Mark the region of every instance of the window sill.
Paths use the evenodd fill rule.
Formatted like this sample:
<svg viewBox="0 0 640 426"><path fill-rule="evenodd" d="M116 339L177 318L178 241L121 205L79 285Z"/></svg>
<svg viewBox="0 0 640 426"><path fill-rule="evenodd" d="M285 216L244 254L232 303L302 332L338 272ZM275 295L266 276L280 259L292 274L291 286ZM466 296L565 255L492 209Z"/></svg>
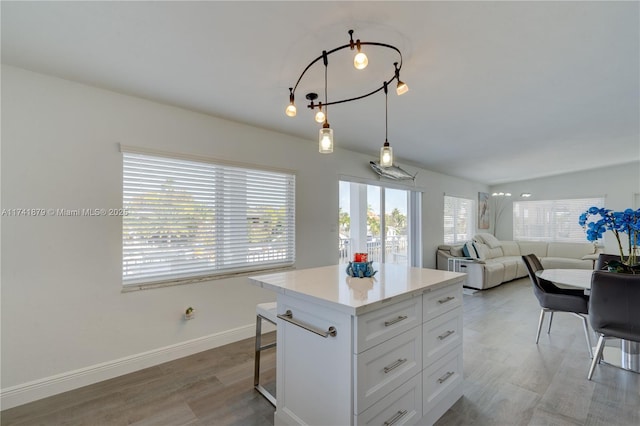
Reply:
<svg viewBox="0 0 640 426"><path fill-rule="evenodd" d="M231 278L244 277L259 274L272 273L292 270L296 269L294 265L289 266L278 267L231 273L211 275L196 277L171 279L167 280L143 283L123 285L121 293L126 293L169 287L192 284Z"/></svg>

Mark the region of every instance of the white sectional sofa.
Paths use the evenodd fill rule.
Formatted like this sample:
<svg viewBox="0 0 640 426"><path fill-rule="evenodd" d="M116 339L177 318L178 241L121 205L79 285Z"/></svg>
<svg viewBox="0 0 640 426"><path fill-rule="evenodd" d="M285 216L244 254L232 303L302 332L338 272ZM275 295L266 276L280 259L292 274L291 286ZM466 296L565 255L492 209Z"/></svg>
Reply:
<svg viewBox="0 0 640 426"><path fill-rule="evenodd" d="M467 279L464 286L481 290L494 287L508 281L527 276L527 270L520 256L533 253L538 256L546 269L557 268L592 269L595 257L601 251L591 243L536 242L524 241L500 241L490 234L477 234L472 241L465 244L439 246L437 252L437 268L444 270L453 270L467 273Z"/></svg>

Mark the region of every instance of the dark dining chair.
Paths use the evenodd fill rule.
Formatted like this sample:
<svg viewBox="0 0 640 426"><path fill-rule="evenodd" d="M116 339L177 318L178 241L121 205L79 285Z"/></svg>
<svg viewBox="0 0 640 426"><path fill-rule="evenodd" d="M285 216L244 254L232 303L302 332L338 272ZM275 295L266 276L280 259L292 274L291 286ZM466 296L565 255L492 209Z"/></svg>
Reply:
<svg viewBox="0 0 640 426"><path fill-rule="evenodd" d="M596 365L601 359L606 339L611 338L617 338L640 343L640 275L600 271L595 271L592 276L591 287L591 294L589 306L590 312L590 320L593 330L600 335L596 349L588 374L588 381L592 378Z"/></svg>
<svg viewBox="0 0 640 426"><path fill-rule="evenodd" d="M606 270L606 269L608 262L613 260L620 261L620 256L618 255L601 253L596 261L595 265L594 270Z"/></svg>
<svg viewBox="0 0 640 426"><path fill-rule="evenodd" d="M538 277L535 272L544 269L538 257L534 254L530 254L521 256L527 268L534 292L534 293L540 304L541 310L536 337L536 344L538 344L542 326L547 312L551 314L549 320L548 333L550 333L554 312L566 312L578 317L582 320L589 353L592 358L593 354L589 332L587 318L589 311L589 296L584 294L584 290L578 289L566 289L558 287L551 282Z"/></svg>

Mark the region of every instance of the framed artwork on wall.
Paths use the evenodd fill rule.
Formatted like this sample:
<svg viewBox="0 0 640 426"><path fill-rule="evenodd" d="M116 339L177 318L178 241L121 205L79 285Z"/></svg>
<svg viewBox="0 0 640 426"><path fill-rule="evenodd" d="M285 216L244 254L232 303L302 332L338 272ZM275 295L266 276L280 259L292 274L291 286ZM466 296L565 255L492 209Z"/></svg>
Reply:
<svg viewBox="0 0 640 426"><path fill-rule="evenodd" d="M478 195L478 229L486 230L490 228L490 214L489 193L479 192Z"/></svg>

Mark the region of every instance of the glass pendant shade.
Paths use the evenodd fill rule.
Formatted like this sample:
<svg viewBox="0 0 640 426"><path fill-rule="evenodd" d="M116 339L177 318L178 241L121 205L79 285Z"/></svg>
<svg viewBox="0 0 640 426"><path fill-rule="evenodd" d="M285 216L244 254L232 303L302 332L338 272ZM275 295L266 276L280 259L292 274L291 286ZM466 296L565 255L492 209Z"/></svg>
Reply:
<svg viewBox="0 0 640 426"><path fill-rule="evenodd" d="M330 128L326 121L319 133L319 152L327 154L333 152L333 129Z"/></svg>
<svg viewBox="0 0 640 426"><path fill-rule="evenodd" d="M403 82L399 80L396 89L397 95L401 95L407 92L409 89L406 83Z"/></svg>
<svg viewBox="0 0 640 426"><path fill-rule="evenodd" d="M291 117L295 117L297 113L297 110L294 104L289 104L286 109L285 112L287 116Z"/></svg>
<svg viewBox="0 0 640 426"><path fill-rule="evenodd" d="M385 143L381 149L380 152L380 166L385 167L391 167L393 164L393 156L392 149L388 142L386 140Z"/></svg>
<svg viewBox="0 0 640 426"><path fill-rule="evenodd" d="M315 116L315 121L319 123L323 123L324 122L326 117L324 113L321 109L319 109Z"/></svg>
<svg viewBox="0 0 640 426"><path fill-rule="evenodd" d="M361 53L363 52L359 52L355 55L354 60L354 66L356 69L361 70L367 67L368 63L368 59L366 55L367 54Z"/></svg>

